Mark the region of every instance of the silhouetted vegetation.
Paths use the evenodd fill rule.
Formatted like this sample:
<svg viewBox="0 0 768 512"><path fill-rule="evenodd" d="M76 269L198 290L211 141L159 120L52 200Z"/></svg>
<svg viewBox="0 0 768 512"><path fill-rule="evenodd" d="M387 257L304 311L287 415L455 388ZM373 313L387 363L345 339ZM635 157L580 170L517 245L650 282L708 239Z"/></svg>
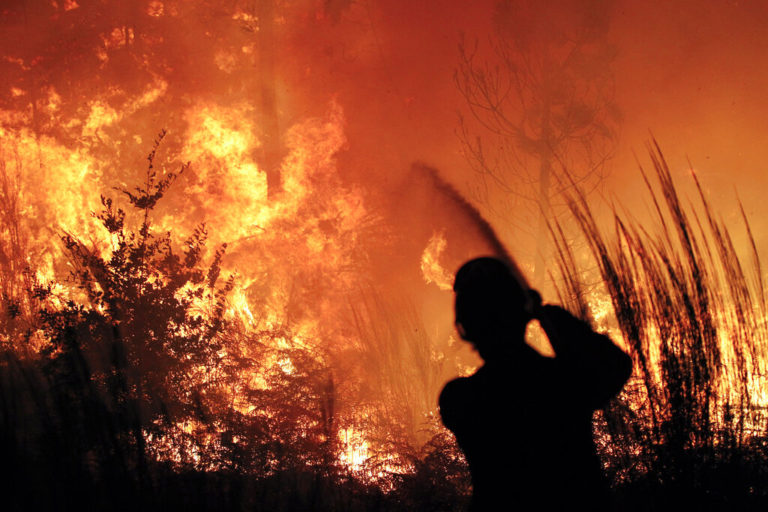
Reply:
<svg viewBox="0 0 768 512"><path fill-rule="evenodd" d="M609 297L615 316L617 330L635 360L635 379L599 419L597 428L606 467L612 477L620 510L657 510L683 507L710 510L763 510L768 503L768 472L765 465L768 442L764 396L766 351L766 306L760 261L748 221L741 209L752 262L745 264L724 222L716 217L694 173L692 177L699 196L698 208L683 205L659 147L654 145L650 152L658 184L655 188L646 174L642 172L657 219L653 227L629 220L614 209L611 235L605 234L584 197L578 195L570 199L570 208L592 252L600 286L589 288L560 226L553 228L558 245L562 298L583 315L589 315L588 296L603 293Z"/></svg>
<svg viewBox="0 0 768 512"><path fill-rule="evenodd" d="M117 207L112 199L102 196L102 210L94 214L110 241L109 248L87 243L66 232L60 236L72 269L68 291L28 273L26 290L4 296L9 338L0 360L0 434L5 472L12 475L0 488L6 510L157 509L228 510L459 510L467 491L463 463L448 436L413 419L406 432L387 427L373 405L360 404L359 417L342 417L337 410L337 392L327 353L297 344L290 325L247 328L239 316L226 313L235 278L220 276L225 247L208 251L206 227L201 225L179 246L168 233L160 234L152 223L152 210L179 173L157 173L152 150L145 183L131 191L119 189L128 199L130 212ZM364 429L379 438L371 450L386 454L355 464L342 462L341 429ZM415 429L422 429L425 442L415 447L410 440ZM372 349L381 333L370 331L365 346ZM30 343L41 343L41 351L18 349Z"/></svg>

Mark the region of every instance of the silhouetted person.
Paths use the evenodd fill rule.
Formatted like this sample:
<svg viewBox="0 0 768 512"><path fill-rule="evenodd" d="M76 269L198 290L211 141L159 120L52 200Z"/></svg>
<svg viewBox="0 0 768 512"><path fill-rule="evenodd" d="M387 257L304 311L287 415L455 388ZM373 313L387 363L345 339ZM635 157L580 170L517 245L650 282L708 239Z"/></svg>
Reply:
<svg viewBox="0 0 768 512"><path fill-rule="evenodd" d="M470 467L473 487L471 510L603 510L608 506L608 486L604 479L592 439L592 414L621 390L631 372L631 359L606 336L596 333L586 324L558 306L542 305L538 292L524 291L503 262L492 258L479 258L466 263L457 273L454 283L456 326L463 339L472 343L485 363L474 375L449 381L440 395L440 410L444 424L453 431ZM524 342L527 322L538 317L556 354L554 358L544 357Z"/></svg>

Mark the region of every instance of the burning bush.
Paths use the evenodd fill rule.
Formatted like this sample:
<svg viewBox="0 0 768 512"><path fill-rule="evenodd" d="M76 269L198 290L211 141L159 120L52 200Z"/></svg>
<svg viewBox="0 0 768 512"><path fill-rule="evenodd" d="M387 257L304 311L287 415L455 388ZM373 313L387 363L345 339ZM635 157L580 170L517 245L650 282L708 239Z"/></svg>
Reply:
<svg viewBox="0 0 768 512"><path fill-rule="evenodd" d="M128 199L130 210L119 209L111 198L101 197L102 210L94 215L107 234L108 251L66 232L61 237L72 271L66 287L32 277L23 300L30 312L24 320L26 340L38 339L41 352L20 353L18 340L12 340L0 366L0 434L17 478L4 487L11 508L148 508L193 505L198 508L276 510L392 508L459 506L467 491L463 463L450 439L438 433L436 426L421 435L430 442L422 449L412 444L413 432L421 428L416 408L404 407L407 432L393 431L372 397L355 408L343 403L330 364L334 354L287 323L252 323L252 317L232 305L236 276L221 280L224 245L206 257L207 230L202 224L179 246L169 233L160 233L153 221L154 208L186 166L176 173L158 173L153 164L159 140L150 155L145 184L132 190L119 189ZM370 350L379 341L379 357L391 357L382 334L366 330L375 320L358 318L358 332ZM361 461L350 461L350 446L342 441L344 432L362 433L366 450ZM22 297L7 297L10 327L21 321ZM379 378L387 405L402 395L388 395L398 385L388 381L387 369ZM425 339L410 348L426 350L429 356Z"/></svg>

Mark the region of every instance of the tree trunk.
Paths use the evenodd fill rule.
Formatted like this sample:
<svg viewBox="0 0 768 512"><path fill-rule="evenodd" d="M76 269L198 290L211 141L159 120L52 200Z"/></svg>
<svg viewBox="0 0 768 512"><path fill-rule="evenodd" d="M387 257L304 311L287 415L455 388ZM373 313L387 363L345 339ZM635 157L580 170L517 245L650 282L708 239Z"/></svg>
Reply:
<svg viewBox="0 0 768 512"><path fill-rule="evenodd" d="M280 170L281 150L280 142L281 138L276 98L275 55L274 16L274 0L259 0L257 10L259 29L257 33L258 51L257 70L260 101L259 122L262 127L262 150L260 163L267 176L268 197L273 200L282 189Z"/></svg>
<svg viewBox="0 0 768 512"><path fill-rule="evenodd" d="M545 271L548 252L548 237L547 218L550 208L549 193L551 169L551 160L549 156L542 156L540 164L538 202L539 207L537 232L536 237L536 255L534 273L534 282L536 287L542 287L545 277Z"/></svg>
<svg viewBox="0 0 768 512"><path fill-rule="evenodd" d="M538 216L538 225L536 237L536 252L534 272L534 282L537 287L543 287L545 276L545 267L548 254L548 238L547 217L550 211L550 185L552 157L552 137L550 123L550 101L546 91L543 103L543 114L540 135L540 143L539 156L540 160L538 202L539 209Z"/></svg>

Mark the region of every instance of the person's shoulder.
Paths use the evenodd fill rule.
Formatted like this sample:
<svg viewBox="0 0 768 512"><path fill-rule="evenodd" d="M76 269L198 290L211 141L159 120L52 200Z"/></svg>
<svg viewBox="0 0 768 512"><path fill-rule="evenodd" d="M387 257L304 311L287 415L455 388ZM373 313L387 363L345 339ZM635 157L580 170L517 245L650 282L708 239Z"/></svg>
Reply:
<svg viewBox="0 0 768 512"><path fill-rule="evenodd" d="M458 393L462 393L468 391L472 386L472 376L467 377L458 377L454 379L447 382L444 386L440 396L450 396Z"/></svg>
<svg viewBox="0 0 768 512"><path fill-rule="evenodd" d="M455 431L458 427L459 429L465 415L467 407L471 404L474 399L474 389L473 376L468 377L460 377L452 380L445 384L440 394L438 403L440 412L443 422L449 429Z"/></svg>
<svg viewBox="0 0 768 512"><path fill-rule="evenodd" d="M474 391L476 387L476 374L469 376L456 378L446 383L440 394L439 400L439 404L442 409L452 404L461 403L471 399L474 395Z"/></svg>

